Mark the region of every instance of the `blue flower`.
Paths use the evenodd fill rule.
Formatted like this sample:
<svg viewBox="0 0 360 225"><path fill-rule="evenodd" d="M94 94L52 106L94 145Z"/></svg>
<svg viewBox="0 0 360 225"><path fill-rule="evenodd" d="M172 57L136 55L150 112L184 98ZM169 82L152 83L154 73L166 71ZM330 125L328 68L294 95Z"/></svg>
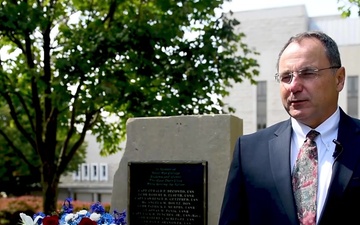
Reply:
<svg viewBox="0 0 360 225"><path fill-rule="evenodd" d="M62 212L65 213L72 213L73 211L73 205L71 204L72 200L72 198L66 198L63 204L62 208Z"/></svg>
<svg viewBox="0 0 360 225"><path fill-rule="evenodd" d="M106 213L105 212L105 210L103 206L98 202L93 204L90 206L90 211L93 212L100 214Z"/></svg>
<svg viewBox="0 0 360 225"><path fill-rule="evenodd" d="M126 213L125 209L123 212L119 212L115 210L114 211L114 219L115 219L114 223L118 225L125 225L126 223Z"/></svg>

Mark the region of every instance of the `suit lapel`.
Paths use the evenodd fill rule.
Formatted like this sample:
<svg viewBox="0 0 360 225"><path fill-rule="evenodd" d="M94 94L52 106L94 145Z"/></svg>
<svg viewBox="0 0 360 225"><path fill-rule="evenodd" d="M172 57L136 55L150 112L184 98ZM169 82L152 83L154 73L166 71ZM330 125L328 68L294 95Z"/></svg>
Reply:
<svg viewBox="0 0 360 225"><path fill-rule="evenodd" d="M275 133L275 137L269 141L269 155L270 159L271 169L280 200L286 213L289 217L289 220L295 224L297 223L296 209L293 194L291 180L290 155L291 128L289 119L288 122L283 124Z"/></svg>
<svg viewBox="0 0 360 225"><path fill-rule="evenodd" d="M349 117L341 110L340 116L340 120L337 140L342 144L343 150L337 158L333 165L333 170L326 201L320 219L319 224L331 222L332 220L331 218L336 215L338 202L340 201L349 182L352 176L354 168L357 164L360 157L360 151L353 146L360 146L360 132L359 128L350 117Z"/></svg>

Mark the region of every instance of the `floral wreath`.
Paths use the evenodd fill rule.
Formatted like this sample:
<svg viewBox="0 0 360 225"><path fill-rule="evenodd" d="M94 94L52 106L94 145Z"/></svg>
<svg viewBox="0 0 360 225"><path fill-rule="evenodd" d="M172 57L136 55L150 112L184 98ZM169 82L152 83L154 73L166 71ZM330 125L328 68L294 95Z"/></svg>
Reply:
<svg viewBox="0 0 360 225"><path fill-rule="evenodd" d="M106 212L104 207L98 202L91 205L89 210L83 209L78 212L74 213L73 210L72 198L66 198L62 206L62 208L59 214L51 215L46 215L42 212L37 213L30 217L24 213L20 213L20 217L21 219L20 224L25 225L126 225L126 214L125 210L121 212L114 210L112 214Z"/></svg>

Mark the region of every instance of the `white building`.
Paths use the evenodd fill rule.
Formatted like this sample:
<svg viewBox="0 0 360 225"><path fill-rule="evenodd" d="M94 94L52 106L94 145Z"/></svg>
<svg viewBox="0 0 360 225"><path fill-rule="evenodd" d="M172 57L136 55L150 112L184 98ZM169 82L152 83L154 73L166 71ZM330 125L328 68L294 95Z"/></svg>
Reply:
<svg viewBox="0 0 360 225"><path fill-rule="evenodd" d="M113 155L106 157L99 156L101 147L99 143L96 142L96 137L88 134L85 140L88 144L87 155L84 163L79 166L79 170L71 175L63 176L60 181L59 190L59 200L63 200L70 196L75 200L94 202L111 203L111 198L113 182L113 177L119 165L119 163L124 151L121 151Z"/></svg>
<svg viewBox="0 0 360 225"><path fill-rule="evenodd" d="M236 29L246 34L245 42L261 54L255 57L260 65L260 74L256 79L259 85L252 85L246 80L240 84L234 84L229 96L223 100L237 109L235 115L244 121L244 134L253 132L288 118L287 114L283 108L280 98L279 85L274 79L278 54L285 43L292 35L308 30L321 30L331 36L338 44L342 58L342 62L346 69L347 77L344 88L340 96L340 106L351 115L359 118L359 94L360 54L360 18L341 18L340 16L308 17L305 5L237 12L233 14L241 23ZM113 176L118 167L123 152L104 158L99 155L100 147L93 136L87 137L88 145L86 163L80 166L78 173L61 178L59 200L68 197L72 197L76 200L110 202L113 182Z"/></svg>

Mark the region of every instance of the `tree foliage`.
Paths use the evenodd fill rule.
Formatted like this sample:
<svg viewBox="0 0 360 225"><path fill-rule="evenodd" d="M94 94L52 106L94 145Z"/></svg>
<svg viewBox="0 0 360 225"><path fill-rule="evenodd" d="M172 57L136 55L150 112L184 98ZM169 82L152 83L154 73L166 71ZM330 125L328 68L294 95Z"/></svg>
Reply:
<svg viewBox="0 0 360 225"><path fill-rule="evenodd" d="M1 123L0 133L8 148L20 156L21 162L27 164L41 175L45 212L50 213L55 210L59 179L81 147L88 132L94 134L102 145L101 154L110 154L119 150L119 143L124 140L126 120L131 117L224 113L222 98L228 94L227 88L231 86L231 81L242 82L245 78L255 83L253 77L258 74L256 60L251 58L257 53L242 42L243 33L235 34L233 28L238 22L223 15L216 17L214 9L221 7L222 0L90 0L2 0L0 15L0 45L1 49L0 82L0 95Z"/></svg>
<svg viewBox="0 0 360 225"><path fill-rule="evenodd" d="M352 13L354 13L353 9L354 10L356 10L359 17L360 15L360 0L338 0L338 3L340 3L340 6L337 8L340 10L343 17L350 17Z"/></svg>

